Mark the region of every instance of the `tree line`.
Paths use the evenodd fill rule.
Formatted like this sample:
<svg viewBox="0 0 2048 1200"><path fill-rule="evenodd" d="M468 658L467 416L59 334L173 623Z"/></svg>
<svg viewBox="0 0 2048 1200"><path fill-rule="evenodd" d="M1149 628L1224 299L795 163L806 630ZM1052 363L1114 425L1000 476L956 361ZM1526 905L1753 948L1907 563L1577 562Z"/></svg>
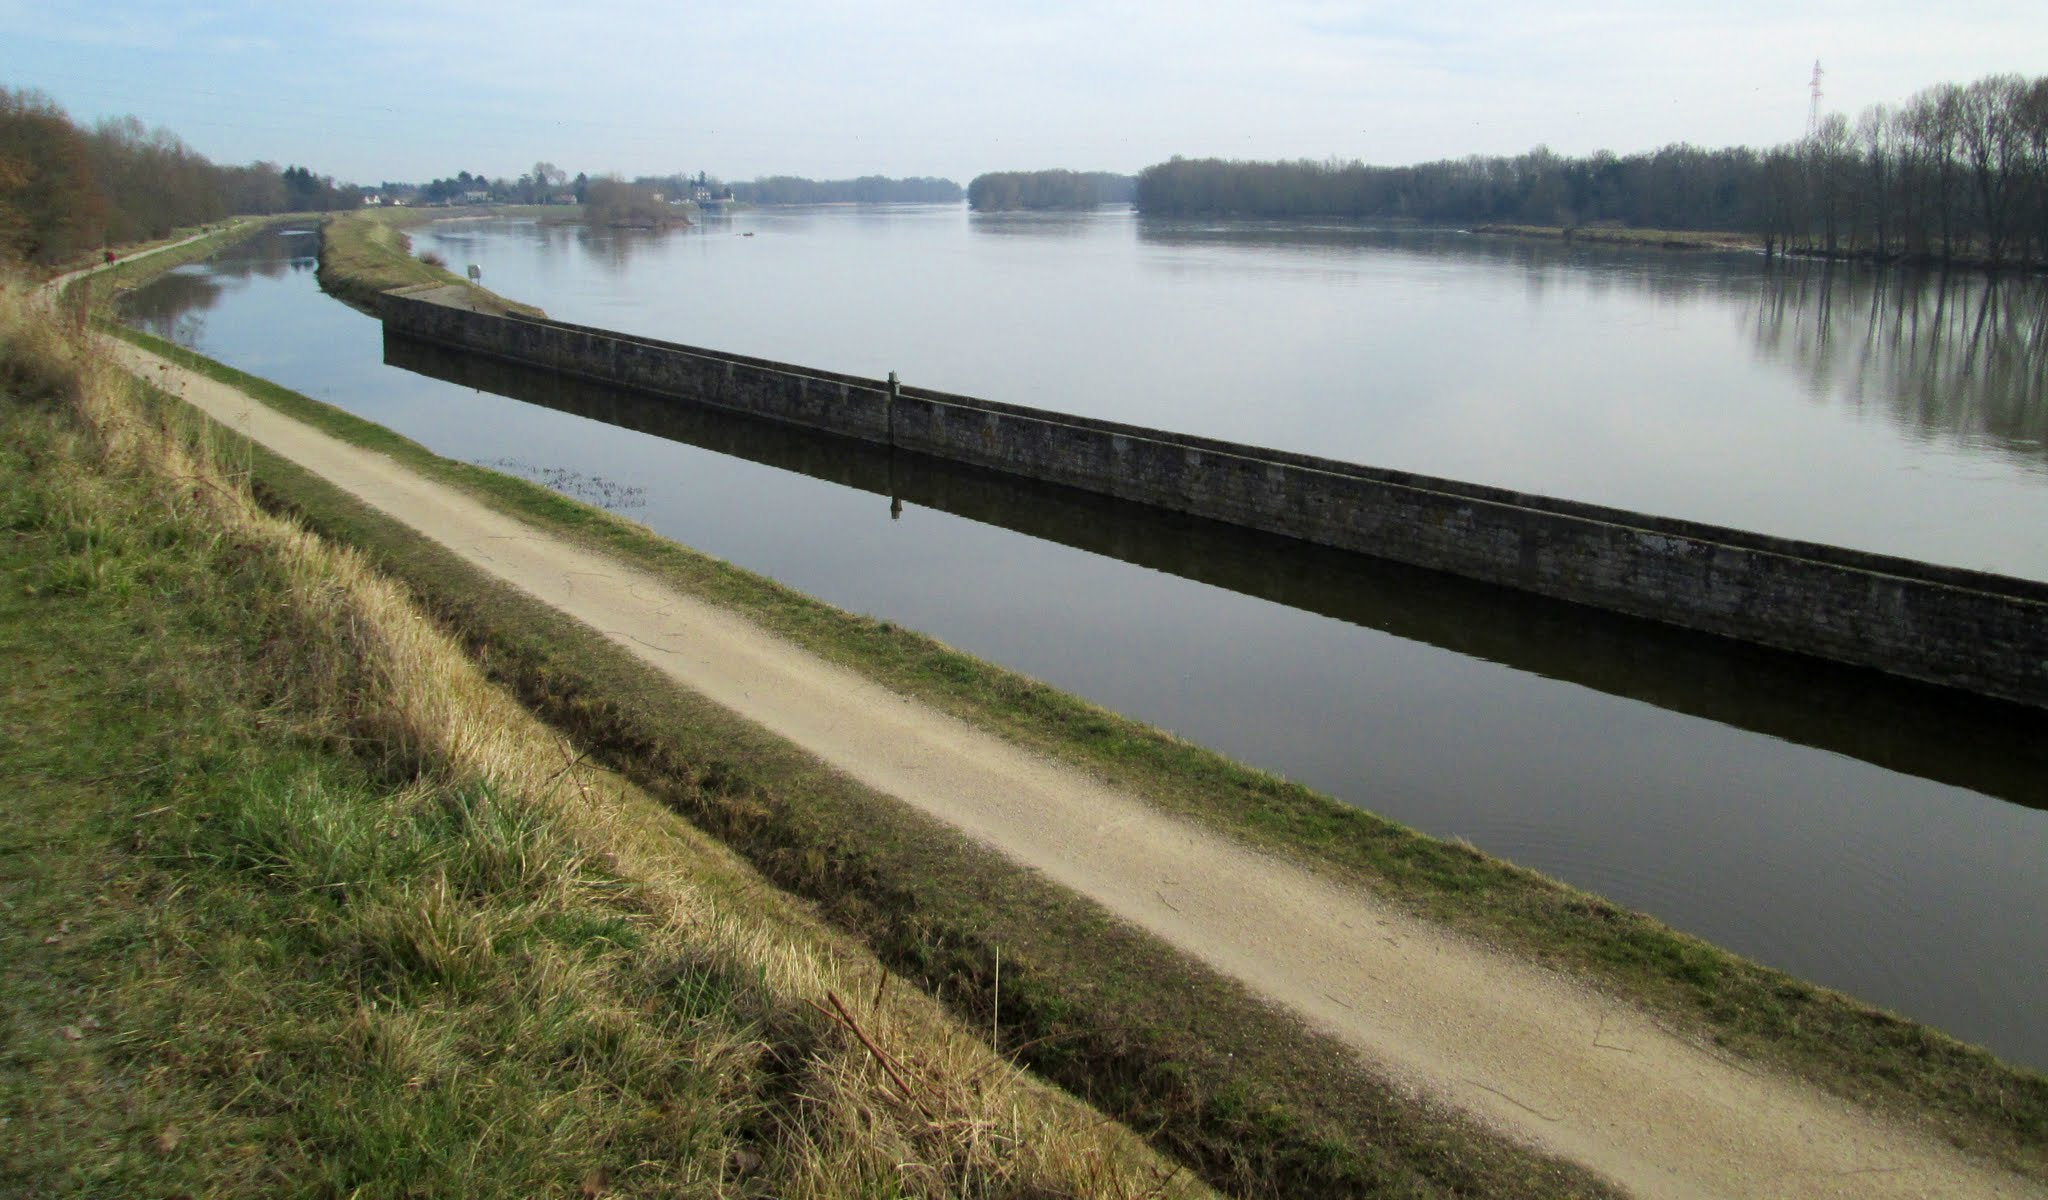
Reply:
<svg viewBox="0 0 2048 1200"><path fill-rule="evenodd" d="M165 128L147 129L134 116L112 119L81 128L45 94L0 87L0 255L46 263L101 246L160 237L177 228L208 223L233 215L349 208L360 202L360 192L302 167L259 162L244 166L217 166Z"/></svg>
<svg viewBox="0 0 2048 1200"><path fill-rule="evenodd" d="M966 192L971 208L986 212L1014 210L1067 210L1092 208L1105 203L1128 203L1133 199L1136 178L1107 172L1077 172L1069 170L984 173L972 179Z"/></svg>
<svg viewBox="0 0 2048 1200"><path fill-rule="evenodd" d="M701 171L696 174L641 175L631 178L630 185L658 194L665 200L690 200L701 194L711 199L762 205L849 203L957 203L964 195L960 186L950 179L927 177L892 178L876 175L847 179L821 180L781 175L728 183ZM450 204L472 199L493 203L549 204L586 202L593 182L615 176L594 177L580 172L572 178L551 163L540 162L529 172L515 179L491 178L465 171L423 184L388 182L382 186L387 197L403 203Z"/></svg>
<svg viewBox="0 0 2048 1200"><path fill-rule="evenodd" d="M1615 224L1644 228L1755 233L1772 250L1998 265L2048 262L2048 79L1996 74L1972 83L1929 87L1898 106L1872 106L1853 120L1830 113L1801 140L1761 151L1743 146L1712 150L1681 144L1622 157L1605 151L1581 159L1556 155L1543 146L1516 157L1470 157L1396 168L1335 161L1253 162L1178 158L1146 168L1137 178L1135 204L1146 214L1371 219L1576 226Z"/></svg>
<svg viewBox="0 0 2048 1200"><path fill-rule="evenodd" d="M910 177L898 179L876 176L836 180L815 180L793 176L769 176L727 185L733 198L741 202L759 205L786 205L840 203L957 203L962 197L961 185L950 179L931 177Z"/></svg>
<svg viewBox="0 0 2048 1200"><path fill-rule="evenodd" d="M670 195L642 182L628 182L615 176L603 176L587 180L582 190L583 220L593 227L665 228L672 225L690 223Z"/></svg>
<svg viewBox="0 0 2048 1200"><path fill-rule="evenodd" d="M395 196L407 196L419 203L450 203L472 198L496 202L547 204L574 200L585 207L584 219L592 225L657 226L688 222L677 206L689 200L735 201L760 205L790 205L840 203L957 203L963 191L949 179L922 177L895 179L879 176L823 181L793 176L775 176L728 184L705 173L637 176L629 181L616 175L590 176L579 172L572 180L551 163L541 162L516 181L490 180L465 172L412 189L405 185L387 185Z"/></svg>

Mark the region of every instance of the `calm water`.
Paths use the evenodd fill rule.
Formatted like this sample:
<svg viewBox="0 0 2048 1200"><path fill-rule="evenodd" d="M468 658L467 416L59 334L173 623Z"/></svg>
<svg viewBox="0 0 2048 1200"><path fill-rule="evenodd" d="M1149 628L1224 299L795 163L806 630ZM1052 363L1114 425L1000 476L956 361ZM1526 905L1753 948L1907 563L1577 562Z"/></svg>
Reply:
<svg viewBox="0 0 2048 1200"><path fill-rule="evenodd" d="M469 460L492 460L610 503L666 534L851 608L892 619L1430 831L1462 837L1768 962L1921 1018L2029 1064L2047 1066L2048 750L2041 720L1477 588L964 472L917 467L731 420L669 415L634 398L392 349L413 371L386 366L378 325L316 292L310 238L273 236L167 278L131 299L131 319ZM1144 225L1128 217L982 220L953 208L744 214L733 223L654 239L496 222L439 226L416 240L566 319L982 395L2048 578L2040 286L1770 270L1754 260L1595 253L1431 234Z"/></svg>
<svg viewBox="0 0 2048 1200"><path fill-rule="evenodd" d="M567 320L876 377L893 370L915 385L2008 573L2048 579L2048 280L1901 282L1870 271L1806 267L1769 275L1752 255L1677 256L1500 241L1446 233L1157 225L1126 215L987 217L936 208L764 212L682 236L592 235L581 229L455 222L417 240L457 264L480 264L487 284Z"/></svg>

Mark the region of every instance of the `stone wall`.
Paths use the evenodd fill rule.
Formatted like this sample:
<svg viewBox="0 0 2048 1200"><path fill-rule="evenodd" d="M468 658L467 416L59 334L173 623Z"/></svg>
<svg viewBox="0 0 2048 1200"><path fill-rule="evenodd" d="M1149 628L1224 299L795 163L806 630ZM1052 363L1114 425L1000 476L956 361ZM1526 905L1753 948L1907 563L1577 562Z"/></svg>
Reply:
<svg viewBox="0 0 2048 1200"><path fill-rule="evenodd" d="M396 294L385 297L386 327L407 335L570 374L707 404L1550 596L2048 708L2048 584L1958 569L999 403L633 337L553 321L483 315Z"/></svg>

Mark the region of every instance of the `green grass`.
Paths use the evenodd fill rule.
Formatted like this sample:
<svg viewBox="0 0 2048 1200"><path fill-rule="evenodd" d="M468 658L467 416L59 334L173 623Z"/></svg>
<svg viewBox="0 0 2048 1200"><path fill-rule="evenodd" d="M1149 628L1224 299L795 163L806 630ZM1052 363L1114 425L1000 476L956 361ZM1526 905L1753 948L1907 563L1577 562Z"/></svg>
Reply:
<svg viewBox="0 0 2048 1200"><path fill-rule="evenodd" d="M1800 1074L1849 1099L1938 1124L1949 1138L2048 1178L2048 1079L1925 1027L1737 956L1636 913L1456 843L1436 840L1140 724L891 624L843 612L769 581L662 539L641 527L518 479L438 458L418 445L349 414L181 351L177 357L337 436L378 449L422 473L461 486L500 508L654 571L682 588L737 609L814 651L1007 737L1098 774L1175 812L1401 902L1422 915L1628 994L1698 1039ZM624 763L663 756L669 736L636 715L656 711L665 685L623 669L600 671L603 647L560 630L545 637L515 632L520 623L546 625L545 613L490 611L464 598L494 589L448 561L402 558L387 548L397 573L479 647L499 655L493 665L554 721L613 751ZM360 544L394 547L408 536L364 521L329 517L334 534ZM302 483L276 489L280 502L298 506ZM778 846L749 853L805 853Z"/></svg>
<svg viewBox="0 0 2048 1200"><path fill-rule="evenodd" d="M189 226L173 230L161 238L123 246L116 251L119 263L125 265L136 255L210 230L224 232L239 223L252 220L267 220L271 218L230 217L210 225ZM101 265L104 261L104 251L99 248L88 251L82 251L68 259L38 268L35 273L39 278L46 279L76 270Z"/></svg>
<svg viewBox="0 0 2048 1200"><path fill-rule="evenodd" d="M542 310L509 300L472 284L444 267L432 265L412 255L405 228L448 214L410 208L385 208L331 215L322 220L318 275L323 290L374 316L379 295L399 288L449 286L460 288L478 311L539 316Z"/></svg>
<svg viewBox="0 0 2048 1200"><path fill-rule="evenodd" d="M124 248L117 262L69 285L60 301L74 317L84 311L101 320L111 317L121 297L181 265L204 258L267 227L291 218L281 217L235 217L212 226L178 230L162 241ZM154 246L175 244L192 235L201 235L187 244L150 252ZM95 265L94 261L83 260L67 266L66 270Z"/></svg>
<svg viewBox="0 0 2048 1200"><path fill-rule="evenodd" d="M180 231L169 240L174 242L192 234L206 233L189 244L136 257L137 251L149 247L131 248L111 266L89 277L95 296L103 297L103 304L117 293L139 287L178 266L208 257L228 245L246 238L268 227L292 219L288 216L233 218L202 230Z"/></svg>
<svg viewBox="0 0 2048 1200"><path fill-rule="evenodd" d="M58 417L9 400L4 407L6 506L0 517L0 652L14 667L0 706L0 767L11 801L0 813L0 954L10 966L0 981L0 1192L27 1195L522 1195L571 1189L594 1169L637 1170L678 1183L719 1158L705 1152L743 1110L699 1064L687 1024L656 1038L633 1009L659 1000L656 983L628 966L641 917L545 823L483 786L406 784L336 746L340 731L293 703L283 582L262 555L194 528L175 489L140 478L59 477L81 464ZM704 1038L745 1041L754 1031L699 1011Z"/></svg>
<svg viewBox="0 0 2048 1200"><path fill-rule="evenodd" d="M1221 1191L1250 1196L1607 1195L1608 1189L1579 1169L1520 1150L1362 1070L1347 1049L1274 1012L1246 990L940 824L860 786L787 744L673 684L601 636L522 594L510 592L402 526L258 448L251 462L264 495L323 533L365 549L527 704L700 827L734 847L776 884L806 897L836 924L857 934L890 968L943 1000L972 1028L1000 1027L997 1044L1035 1071L1136 1129Z"/></svg>
<svg viewBox="0 0 2048 1200"><path fill-rule="evenodd" d="M713 846L600 772L552 757L559 743L476 678L473 665L429 634L333 552L253 510L212 461L210 428L168 396L123 399L19 320L34 307L11 304L0 340L0 653L11 666L0 699L0 956L0 1195L409 1196L413 1195L1054 1196L1185 1194L1124 1150L1130 1136L1040 1088L998 1086L1001 1066L983 1047L917 1016L927 1001L855 1004L921 1083L932 1116L877 1098L868 1051L806 997L839 970L866 983L879 969Z"/></svg>
<svg viewBox="0 0 2048 1200"><path fill-rule="evenodd" d="M1035 1070L1135 1128L1222 1190L1253 1196L1599 1195L1606 1191L1582 1171L1510 1146L1454 1115L1431 1108L1359 1068L1346 1049L1276 1014L1242 988L937 824L828 770L803 753L670 684L623 651L538 602L495 586L438 548L300 470L253 447L249 459L263 494L322 533L364 548L529 704L691 820L736 848L772 881L810 899L894 969L945 1001L974 1029L1000 1024L999 1044ZM260 395L402 459L417 461L424 451L383 429L243 377ZM505 493L604 528L602 516L535 488ZM494 486L509 480L460 467L461 475Z"/></svg>

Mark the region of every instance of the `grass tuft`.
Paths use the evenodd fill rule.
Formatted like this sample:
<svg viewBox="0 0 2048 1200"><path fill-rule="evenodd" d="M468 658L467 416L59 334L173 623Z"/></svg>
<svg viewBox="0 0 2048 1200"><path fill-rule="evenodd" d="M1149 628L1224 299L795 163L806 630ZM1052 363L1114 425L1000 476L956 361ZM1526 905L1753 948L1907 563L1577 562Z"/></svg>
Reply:
<svg viewBox="0 0 2048 1200"><path fill-rule="evenodd" d="M925 1081L919 1105L891 1101L867 1051L814 1007L847 979L880 977L876 962L618 777L596 768L497 689L387 579L253 502L206 427L174 402L106 371L18 287L0 291L0 651L14 667L0 702L0 780L15 799L0 811L0 956L0 1193L47 1195L572 1195L599 1179L606 1195L1146 1196L1199 1194L1115 1124L1020 1075L912 987L858 1004L860 1022Z"/></svg>
<svg viewBox="0 0 2048 1200"><path fill-rule="evenodd" d="M2002 1063L1985 1051L1736 956L1637 913L1456 843L1440 841L1222 757L886 622L847 613L657 537L629 521L511 477L444 460L379 426L188 354L182 360L340 438L377 449L509 512L654 573L680 589L735 609L800 645L1012 740L1093 772L1169 810L1406 905L1424 916L1628 995L1691 1036L1801 1076L1845 1098L1939 1126L1946 1138L2048 1178L2048 1076ZM851 800L843 822L790 812L777 797L818 785L769 751L738 752L744 738L697 738L679 730L665 683L638 673L614 651L497 588L285 465L260 458L266 496L340 538L369 549L532 706L731 842L777 880L828 905L897 965L956 997L971 956L934 950L890 914L892 907L918 912L944 946L985 945L993 918L980 903L886 882L948 862L928 832L903 832L908 859L875 854L866 801ZM1115 1072L1079 1061L1056 1068L1046 1050L1033 1063L1113 1109L1087 1080ZM1097 969L1081 958L1056 988L1098 994ZM1063 1014L1050 1009L1046 1026L1021 1041L1067 1028ZM1142 1105L1118 1112L1143 1127Z"/></svg>

